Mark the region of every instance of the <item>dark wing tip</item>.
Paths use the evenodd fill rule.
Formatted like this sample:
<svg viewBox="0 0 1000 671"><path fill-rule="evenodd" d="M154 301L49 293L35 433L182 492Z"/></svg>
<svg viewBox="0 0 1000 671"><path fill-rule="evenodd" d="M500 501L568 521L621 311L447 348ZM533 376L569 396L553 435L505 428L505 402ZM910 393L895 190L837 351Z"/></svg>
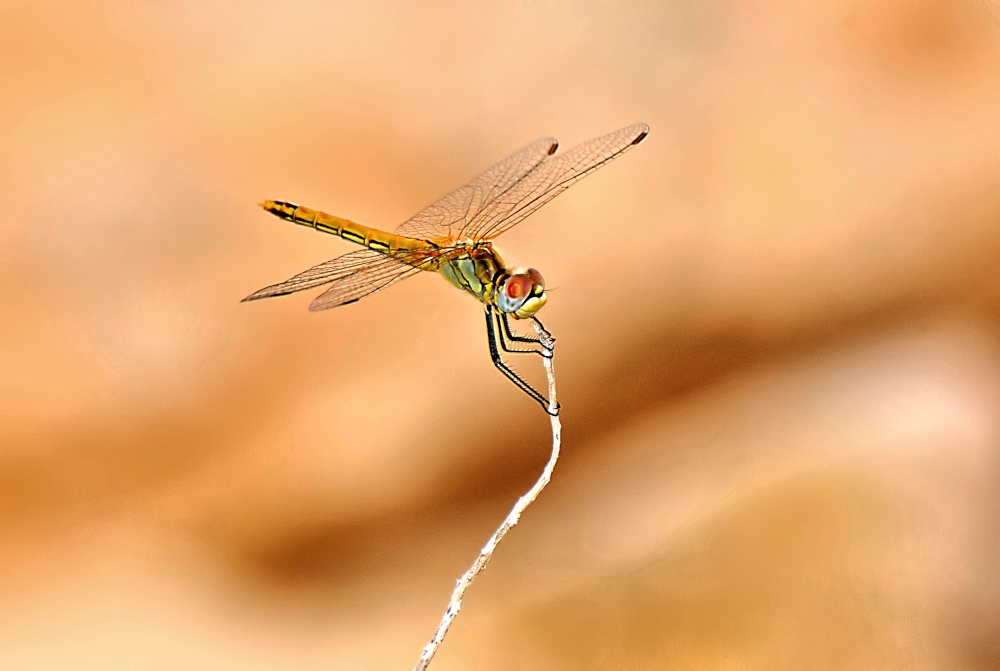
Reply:
<svg viewBox="0 0 1000 671"><path fill-rule="evenodd" d="M632 141L631 145L636 145L643 141L647 136L649 132L649 127L645 124L639 124L638 127L639 133L636 138Z"/></svg>
<svg viewBox="0 0 1000 671"><path fill-rule="evenodd" d="M558 149L559 145L558 141L553 141L548 151L548 155L552 155L555 154Z"/></svg>
<svg viewBox="0 0 1000 671"><path fill-rule="evenodd" d="M337 307L349 305L358 302L361 298L353 298L346 301L329 304L325 304L319 300L324 294L320 294L317 298L312 301L309 307L309 311L313 312L317 312Z"/></svg>

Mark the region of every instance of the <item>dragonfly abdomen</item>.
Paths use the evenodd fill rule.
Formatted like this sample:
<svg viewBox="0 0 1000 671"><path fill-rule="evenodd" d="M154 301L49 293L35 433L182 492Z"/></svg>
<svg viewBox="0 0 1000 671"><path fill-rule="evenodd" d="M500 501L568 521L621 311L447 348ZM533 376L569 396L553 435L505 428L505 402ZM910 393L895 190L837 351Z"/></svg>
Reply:
<svg viewBox="0 0 1000 671"><path fill-rule="evenodd" d="M427 241L410 238L386 232L339 217L288 202L268 200L260 204L262 208L278 217L296 224L305 226L337 236L377 251L388 253L422 248L428 245Z"/></svg>

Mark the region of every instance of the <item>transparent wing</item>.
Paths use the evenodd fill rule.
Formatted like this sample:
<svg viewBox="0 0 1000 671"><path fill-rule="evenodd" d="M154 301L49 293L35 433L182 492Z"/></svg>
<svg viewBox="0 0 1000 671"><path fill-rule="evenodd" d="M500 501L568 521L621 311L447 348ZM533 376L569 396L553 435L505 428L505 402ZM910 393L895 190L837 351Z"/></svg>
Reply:
<svg viewBox="0 0 1000 671"><path fill-rule="evenodd" d="M547 156L532 170L475 214L457 233L457 237L476 240L494 238L515 225L568 188L574 183L622 154L643 140L648 132L647 124L635 124L577 146L563 154Z"/></svg>
<svg viewBox="0 0 1000 671"><path fill-rule="evenodd" d="M518 183L557 149L558 142L551 138L542 138L528 145L507 157L480 175L470 183L450 193L405 222L396 229L396 234L423 239L443 237L454 237L472 221L475 216Z"/></svg>
<svg viewBox="0 0 1000 671"><path fill-rule="evenodd" d="M330 288L314 300L311 309L316 310L329 308L355 301L419 270L405 261L411 260L417 262L426 256L415 252L408 256L393 257L368 249L362 249L342 256L315 266L283 282L263 288L242 299L246 301L284 295L332 283Z"/></svg>
<svg viewBox="0 0 1000 671"><path fill-rule="evenodd" d="M379 253L368 249L364 249L341 256L308 269L283 282L260 289L243 299L244 302L254 300L289 294L323 285L362 269L373 264L378 264L389 258Z"/></svg>
<svg viewBox="0 0 1000 671"><path fill-rule="evenodd" d="M416 273L420 272L420 268L401 262L394 258L385 256L382 263L373 263L348 275L335 279L327 290L314 299L310 305L310 310L318 311L352 303Z"/></svg>

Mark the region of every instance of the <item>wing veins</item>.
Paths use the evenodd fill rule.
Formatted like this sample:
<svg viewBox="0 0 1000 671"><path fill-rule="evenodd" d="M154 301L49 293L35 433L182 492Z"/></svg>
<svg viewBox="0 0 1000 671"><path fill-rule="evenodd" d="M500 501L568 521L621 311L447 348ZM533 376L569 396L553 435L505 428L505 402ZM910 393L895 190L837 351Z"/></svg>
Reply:
<svg viewBox="0 0 1000 671"><path fill-rule="evenodd" d="M456 189L421 211L399 226L395 233L427 239L446 237L455 238L458 231L464 228L485 208L512 188L554 152L558 144L553 138L542 138L509 155L479 175L469 183Z"/></svg>
<svg viewBox="0 0 1000 671"><path fill-rule="evenodd" d="M312 267L282 282L262 288L242 300L248 301L290 294L339 281L344 281L354 276L380 268L414 268L413 263L419 263L426 255L425 251L388 255L369 249L363 249L340 256Z"/></svg>
<svg viewBox="0 0 1000 671"><path fill-rule="evenodd" d="M649 128L643 124L636 124L574 147L566 153L549 157L537 166L489 207L484 210L462 231L462 235L475 239L489 239L494 238L518 223L581 179L620 156L643 139Z"/></svg>

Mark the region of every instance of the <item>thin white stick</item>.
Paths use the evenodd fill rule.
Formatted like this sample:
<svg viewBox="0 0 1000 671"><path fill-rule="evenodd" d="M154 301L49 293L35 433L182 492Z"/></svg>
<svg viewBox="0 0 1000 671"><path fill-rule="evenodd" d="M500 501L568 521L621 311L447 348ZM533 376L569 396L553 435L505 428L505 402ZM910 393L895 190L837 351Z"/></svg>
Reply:
<svg viewBox="0 0 1000 671"><path fill-rule="evenodd" d="M544 349L543 358L549 389L548 397L553 439L551 454L549 460L535 484L519 499L503 522L486 544L473 564L458 581L444 615L434 636L423 650L419 661L415 667L415 671L425 671L451 625L461 608L463 595L479 573L483 571L500 541L517 523L522 513L537 497L549 482L559 455L561 440L561 425L558 417L553 359L554 351L554 340L548 332L535 323L535 329L538 334Z"/></svg>

